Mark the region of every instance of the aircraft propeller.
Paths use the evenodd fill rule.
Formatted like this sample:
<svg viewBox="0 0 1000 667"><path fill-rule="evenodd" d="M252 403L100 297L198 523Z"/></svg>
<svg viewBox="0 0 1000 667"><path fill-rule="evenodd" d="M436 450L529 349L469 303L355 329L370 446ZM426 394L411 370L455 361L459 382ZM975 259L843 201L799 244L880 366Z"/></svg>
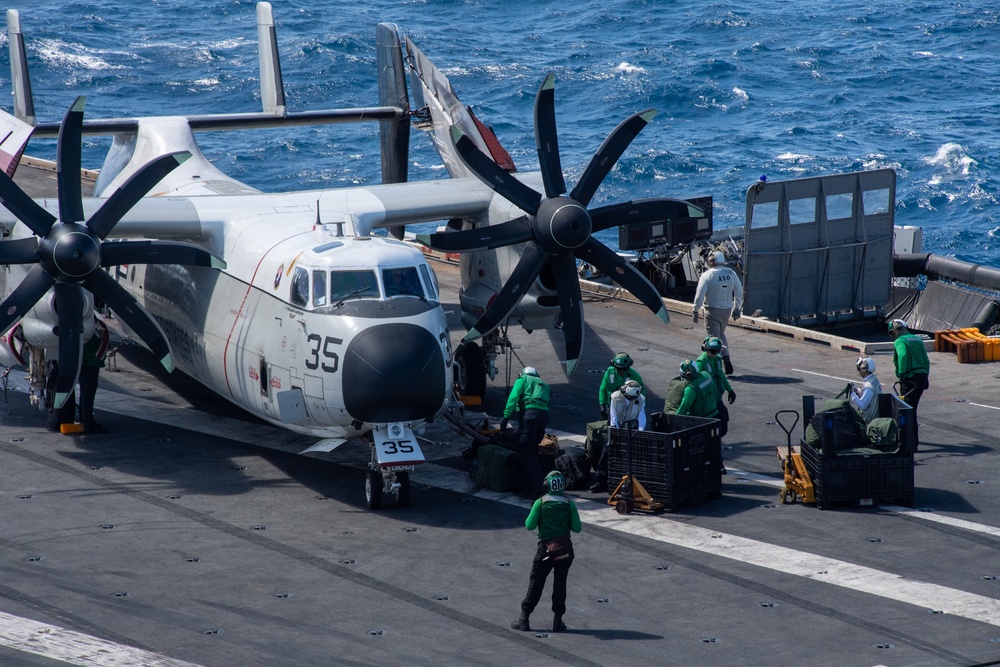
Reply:
<svg viewBox="0 0 1000 667"><path fill-rule="evenodd" d="M64 116L58 136L57 153L58 220L30 197L0 170L0 202L38 237L0 243L0 265L34 264L18 287L0 304L0 332L4 332L24 316L50 289L54 290L58 322L57 326L59 361L54 407L59 408L65 403L77 382L82 357L85 305L83 288L108 305L150 348L168 371L173 369L169 347L158 325L142 306L102 268L122 264L180 264L222 268L225 263L204 249L191 244L159 241L125 241L104 243L107 237L124 215L162 179L191 156L186 150L154 159L134 174L100 206L84 224L81 172L82 134L85 97L78 97Z"/></svg>
<svg viewBox="0 0 1000 667"><path fill-rule="evenodd" d="M435 249L456 252L485 249L525 243L522 255L510 277L464 340L471 340L489 333L504 321L546 266L550 268L558 292L566 350L566 373L573 374L583 344L583 316L576 258L591 263L625 288L667 324L670 319L658 290L639 272L591 234L616 226L688 216L692 205L680 199L651 198L587 209L595 192L632 141L656 114L652 108L632 115L613 129L590 161L584 173L567 197L559 153L554 108L554 75L549 73L539 88L534 105L535 136L545 196L515 178L485 154L456 125L451 128L452 139L462 159L485 184L527 213L522 216L500 224L461 231L418 235L418 240Z"/></svg>

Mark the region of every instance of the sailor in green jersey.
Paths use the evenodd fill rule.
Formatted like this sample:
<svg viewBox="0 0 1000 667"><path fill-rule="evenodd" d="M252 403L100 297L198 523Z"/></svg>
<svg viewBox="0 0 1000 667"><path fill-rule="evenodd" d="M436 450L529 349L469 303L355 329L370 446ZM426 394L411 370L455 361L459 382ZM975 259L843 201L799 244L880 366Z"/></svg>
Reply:
<svg viewBox="0 0 1000 667"><path fill-rule="evenodd" d="M675 414L718 419L718 404L719 400L714 381L711 376L700 368L697 363L687 359L680 364L680 374L690 382L685 389L681 403Z"/></svg>
<svg viewBox="0 0 1000 667"><path fill-rule="evenodd" d="M718 405L718 417L721 423L720 430L723 436L728 432L729 411L722 399L723 393L727 395L728 403L733 404L736 399L736 395L724 371L721 356L723 345L720 338L713 336L709 336L704 339L702 347L703 352L695 361L703 370L713 378L719 398Z"/></svg>
<svg viewBox="0 0 1000 667"><path fill-rule="evenodd" d="M889 333L894 341L894 362L896 374L899 379L899 388L901 399L913 408L914 433L915 447L919 443L917 409L922 394L929 386L929 359L922 339L909 331L907 322L900 319L893 319L889 325Z"/></svg>
<svg viewBox="0 0 1000 667"><path fill-rule="evenodd" d="M548 422L550 391L549 385L540 379L537 370L533 367L525 367L514 383L508 398L501 422L501 430L506 430L509 418L515 413L520 413L518 436L518 449L524 464L532 499L541 496L543 492L542 473L537 453L537 447L544 435Z"/></svg>
<svg viewBox="0 0 1000 667"><path fill-rule="evenodd" d="M609 407L612 394L617 391L629 380L634 380L640 385L642 395L645 396L644 384L640 374L632 368L634 362L628 353L620 352L614 356L610 365L605 372L599 390L599 408L602 419L609 419Z"/></svg>
<svg viewBox="0 0 1000 667"><path fill-rule="evenodd" d="M540 601L548 574L554 571L552 596L553 632L566 631L566 626L562 618L566 609L566 594L567 578L574 556L570 532L580 533L582 525L575 503L564 494L565 479L560 471L552 471L544 479L547 494L535 500L525 523L527 530L538 530L538 544L531 571L527 593L521 604L521 612L519 618L511 623L511 628L530 632L529 616Z"/></svg>

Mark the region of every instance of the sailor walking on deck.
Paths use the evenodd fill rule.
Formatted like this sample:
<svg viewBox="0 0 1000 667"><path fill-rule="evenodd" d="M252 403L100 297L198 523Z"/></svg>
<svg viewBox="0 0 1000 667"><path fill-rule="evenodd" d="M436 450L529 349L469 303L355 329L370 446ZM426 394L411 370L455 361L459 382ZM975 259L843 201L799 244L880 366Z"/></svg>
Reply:
<svg viewBox="0 0 1000 667"><path fill-rule="evenodd" d="M922 394L929 386L929 360L923 340L909 331L907 322L900 319L893 319L889 326L889 333L894 341L894 354L893 358L896 374L899 379L900 398L913 408L915 450L919 442L917 409Z"/></svg>
<svg viewBox="0 0 1000 667"><path fill-rule="evenodd" d="M699 322L702 305L705 305L705 320L707 335L719 338L723 344L722 357L726 374L733 374L733 368L730 357L730 350L725 332L730 316L734 319L740 319L743 299L743 290L741 282L735 271L725 265L726 260L724 252L717 251L710 254L707 260L709 268L700 276L697 287L693 307L692 319L695 324Z"/></svg>
<svg viewBox="0 0 1000 667"><path fill-rule="evenodd" d="M582 525L575 503L564 494L565 480L561 472L552 471L544 479L547 494L535 500L525 523L527 530L538 530L538 544L531 571L527 593L521 604L521 615L510 625L515 630L530 631L529 616L534 610L541 598L546 580L550 572L554 572L552 595L553 632L566 631L566 626L563 619L566 608L566 597L568 572L574 560L574 554L570 531L580 533Z"/></svg>

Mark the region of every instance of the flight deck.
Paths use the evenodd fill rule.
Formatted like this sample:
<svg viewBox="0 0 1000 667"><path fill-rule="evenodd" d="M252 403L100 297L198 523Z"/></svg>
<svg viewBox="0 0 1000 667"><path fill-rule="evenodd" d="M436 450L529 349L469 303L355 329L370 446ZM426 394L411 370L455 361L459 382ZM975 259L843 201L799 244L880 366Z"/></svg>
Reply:
<svg viewBox="0 0 1000 667"><path fill-rule="evenodd" d="M46 430L44 416L29 407L22 372L10 371L0 400L2 484L0 663L14 665L92 664L221 665L427 664L438 665L594 664L754 665L788 663L822 666L1000 665L1000 461L998 439L1000 363L959 364L955 354L931 352L930 387L920 403L920 446L915 465L915 508L884 506L828 509L779 502L782 474L774 449L786 440L773 415L780 409L800 410L802 395L832 397L853 377L860 339L832 336L822 340L730 326L736 397L722 451L729 474L723 477L722 497L668 513L618 515L602 495L573 491L584 522L570 574L566 633L550 633L547 592L532 619L533 632L511 631L527 581L535 540L523 526L529 503L515 495L475 489L460 452L471 444L442 420L426 428L421 445L429 461L413 472L413 505L368 511L362 491L368 448L351 444L327 454L298 455L311 441L251 419L179 376L167 376L146 350L135 344L122 345L101 375L96 407L107 435L63 435ZM586 423L598 418L597 387L614 353L627 350L647 384L649 410L656 410L681 360L698 354L705 329L678 311L667 328L642 306L587 290L584 354L572 379L559 366L562 336L512 330L511 382L522 365L535 366L552 388L550 428L565 446L582 444ZM460 339L457 265L435 262L455 346ZM505 401L506 357L501 357L502 374L489 385L483 413L498 417ZM873 353L885 388L894 383L891 354Z"/></svg>

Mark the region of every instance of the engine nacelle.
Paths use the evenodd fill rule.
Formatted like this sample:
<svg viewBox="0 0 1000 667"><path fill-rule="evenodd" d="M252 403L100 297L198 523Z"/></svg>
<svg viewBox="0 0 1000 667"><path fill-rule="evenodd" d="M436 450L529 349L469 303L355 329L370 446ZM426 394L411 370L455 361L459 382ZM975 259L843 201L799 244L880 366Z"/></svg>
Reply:
<svg viewBox="0 0 1000 667"><path fill-rule="evenodd" d="M22 337L20 332L21 324L19 323L9 331L0 337L0 364L7 367L13 367L26 366L28 353L27 346Z"/></svg>
<svg viewBox="0 0 1000 667"><path fill-rule="evenodd" d="M56 298L53 290L40 299L21 321L22 334L25 341L32 346L54 351L58 350L58 337L56 333L58 322L58 315ZM88 290L81 290L83 298L83 315L84 332L83 339L87 340L93 335L94 319L94 299Z"/></svg>

